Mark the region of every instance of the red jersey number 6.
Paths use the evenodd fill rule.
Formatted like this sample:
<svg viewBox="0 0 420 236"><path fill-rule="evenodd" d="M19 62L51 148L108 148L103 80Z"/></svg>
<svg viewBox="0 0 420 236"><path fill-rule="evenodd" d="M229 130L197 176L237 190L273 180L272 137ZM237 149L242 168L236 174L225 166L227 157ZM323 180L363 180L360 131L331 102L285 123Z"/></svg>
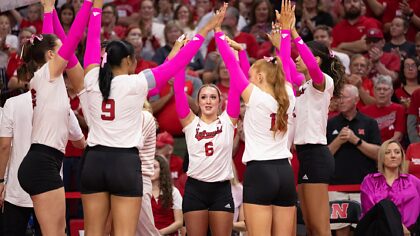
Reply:
<svg viewBox="0 0 420 236"><path fill-rule="evenodd" d="M207 142L209 143L205 143L205 153L207 157L212 156L214 154L213 143L211 142Z"/></svg>
<svg viewBox="0 0 420 236"><path fill-rule="evenodd" d="M115 100L111 99L109 99L107 100L102 102L102 110L103 114L101 115L101 119L104 120L111 121L115 119Z"/></svg>

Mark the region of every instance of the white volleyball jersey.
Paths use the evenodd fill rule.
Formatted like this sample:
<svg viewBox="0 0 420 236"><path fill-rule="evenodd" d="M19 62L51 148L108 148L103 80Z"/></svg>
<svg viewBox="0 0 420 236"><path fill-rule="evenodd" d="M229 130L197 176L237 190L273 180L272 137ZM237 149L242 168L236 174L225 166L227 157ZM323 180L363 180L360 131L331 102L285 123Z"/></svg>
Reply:
<svg viewBox="0 0 420 236"><path fill-rule="evenodd" d="M32 127L33 125L31 142L45 145L56 149L64 153L68 140L75 140L79 137L69 137L70 123L70 118L71 110L68 96L63 77L62 75L54 79L50 78L49 62L47 62L39 69L35 73L30 83L32 99L33 112Z"/></svg>
<svg viewBox="0 0 420 236"><path fill-rule="evenodd" d="M142 147L139 151L141 161L141 165L142 175L149 176L149 177L153 176L154 172L154 162L156 147L156 123L155 119L151 113L143 110L142 112L143 114L142 118L143 118L142 126L143 130L143 142Z"/></svg>
<svg viewBox="0 0 420 236"><path fill-rule="evenodd" d="M295 116L296 114L296 127L294 140L294 144L298 145L307 144L327 144L326 133L330 100L333 95L334 87L334 81L330 76L324 73L325 83L325 89L322 93L313 86L312 79L303 84L299 89L301 94L296 99Z"/></svg>
<svg viewBox="0 0 420 236"><path fill-rule="evenodd" d="M89 146L101 145L110 147L125 148L137 147L140 151L143 143L142 126L142 108L148 92L148 87L145 75L143 73L130 75L122 75L116 76L112 79L109 99L105 102L99 88L99 66L88 72L85 77L85 89L79 95L82 106L89 128L89 132L87 142Z"/></svg>
<svg viewBox="0 0 420 236"><path fill-rule="evenodd" d="M215 121L210 124L206 123L196 116L192 122L182 129L185 134L189 157L189 164L187 174L190 177L206 182L215 182L229 180L233 178L232 161L232 155L234 132L235 127L225 110Z"/></svg>
<svg viewBox="0 0 420 236"><path fill-rule="evenodd" d="M245 149L242 161L246 163L250 161L257 161L281 159L293 157L288 147L288 131L284 132L278 132L274 135L273 131L271 131L273 125L275 125L276 115L278 107L277 101L273 97L256 86L254 86L248 102L246 105L246 111L244 119ZM295 101L293 91L290 86L286 86L286 90L289 98L289 106L287 110L287 115L292 116Z"/></svg>
<svg viewBox="0 0 420 236"><path fill-rule="evenodd" d="M13 138L10 153L5 194L5 200L14 205L21 207L33 207L32 201L29 195L21 187L17 178L17 173L20 165L29 150L31 143L32 121L32 116L33 112L31 98L31 93L27 92L18 96L9 98L6 102L3 109L4 113L1 120L0 131L0 137L6 137Z"/></svg>

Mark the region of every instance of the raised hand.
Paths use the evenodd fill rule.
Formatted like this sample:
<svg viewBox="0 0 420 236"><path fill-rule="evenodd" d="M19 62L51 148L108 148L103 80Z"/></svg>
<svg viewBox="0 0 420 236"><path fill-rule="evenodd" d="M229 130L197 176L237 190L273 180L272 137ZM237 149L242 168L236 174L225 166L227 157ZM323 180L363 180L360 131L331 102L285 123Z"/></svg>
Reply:
<svg viewBox="0 0 420 236"><path fill-rule="evenodd" d="M189 41L185 35L186 34L183 34L175 41L174 46L173 46L171 51L167 57L167 60L171 60L179 51L185 44Z"/></svg>
<svg viewBox="0 0 420 236"><path fill-rule="evenodd" d="M238 51L238 52L242 50L243 50L242 46L238 43L235 41L231 39L227 36L226 35L226 40L230 47L236 51Z"/></svg>
<svg viewBox="0 0 420 236"><path fill-rule="evenodd" d="M213 29L215 29L216 32L221 31L221 25L223 21L228 5L229 4L225 3L224 4L220 9L216 11L216 14L212 17L204 28L205 28L209 31Z"/></svg>
<svg viewBox="0 0 420 236"><path fill-rule="evenodd" d="M44 10L44 12L52 12L54 9L55 4L55 0L42 0L40 1L43 6Z"/></svg>
<svg viewBox="0 0 420 236"><path fill-rule="evenodd" d="M268 33L267 36L271 42L274 47L278 50L280 50L281 34L280 32L281 28L279 23L274 23L273 21L272 25L272 29L269 35Z"/></svg>
<svg viewBox="0 0 420 236"><path fill-rule="evenodd" d="M291 4L290 0L286 0L282 1L281 13L279 14L277 10L276 13L276 19L283 29L287 29L289 30L294 28L295 21L295 17L294 13L295 9L295 6Z"/></svg>

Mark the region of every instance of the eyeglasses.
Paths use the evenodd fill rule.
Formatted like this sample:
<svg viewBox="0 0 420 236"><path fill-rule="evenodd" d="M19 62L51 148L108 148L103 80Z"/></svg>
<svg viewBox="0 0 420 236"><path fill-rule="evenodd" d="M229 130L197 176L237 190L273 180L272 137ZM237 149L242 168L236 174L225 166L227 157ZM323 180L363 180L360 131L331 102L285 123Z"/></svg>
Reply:
<svg viewBox="0 0 420 236"><path fill-rule="evenodd" d="M418 66L415 64L404 64L404 68L409 69L413 68L414 69Z"/></svg>
<svg viewBox="0 0 420 236"><path fill-rule="evenodd" d="M387 87L389 88L379 87L375 87L375 90L379 91L383 91L386 92L390 90L392 88Z"/></svg>

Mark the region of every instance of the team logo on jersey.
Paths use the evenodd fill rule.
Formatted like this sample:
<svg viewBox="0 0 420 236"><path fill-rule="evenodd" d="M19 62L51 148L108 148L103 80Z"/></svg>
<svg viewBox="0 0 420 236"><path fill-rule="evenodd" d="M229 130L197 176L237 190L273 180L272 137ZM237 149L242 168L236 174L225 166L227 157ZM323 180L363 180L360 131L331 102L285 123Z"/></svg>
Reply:
<svg viewBox="0 0 420 236"><path fill-rule="evenodd" d="M196 133L195 138L199 141L203 139L209 139L214 138L217 134L222 133L222 126L218 127L217 128L215 131L207 132L206 130L200 131L199 132L199 127L196 128Z"/></svg>
<svg viewBox="0 0 420 236"><path fill-rule="evenodd" d="M358 134L361 135L365 135L365 130L363 129L358 129Z"/></svg>

